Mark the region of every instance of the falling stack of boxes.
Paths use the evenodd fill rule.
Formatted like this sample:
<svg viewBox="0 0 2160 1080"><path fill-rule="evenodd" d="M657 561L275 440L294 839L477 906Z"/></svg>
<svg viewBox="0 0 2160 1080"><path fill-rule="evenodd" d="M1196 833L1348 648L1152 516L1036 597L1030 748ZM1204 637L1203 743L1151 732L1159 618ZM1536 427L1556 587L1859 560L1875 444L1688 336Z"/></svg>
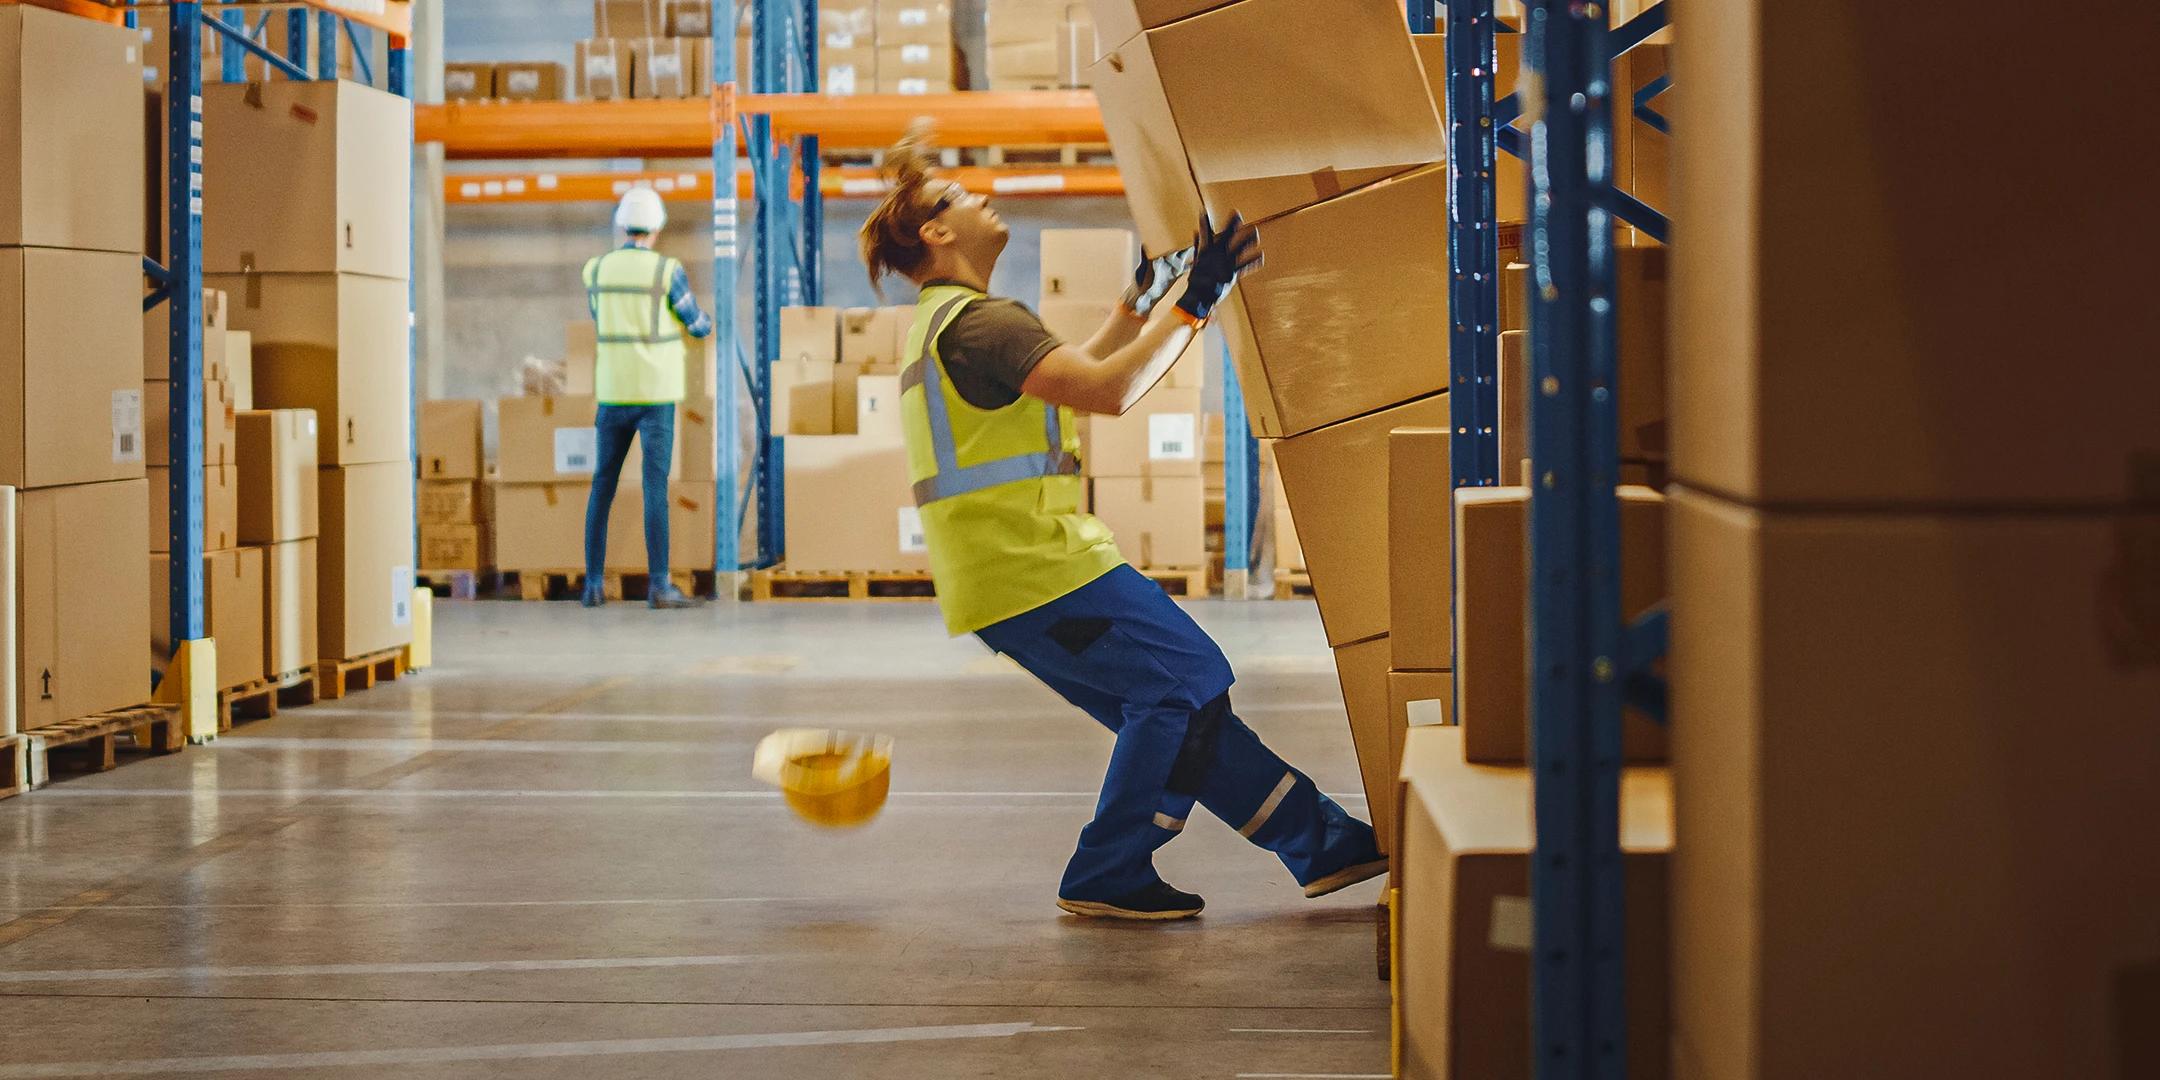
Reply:
<svg viewBox="0 0 2160 1080"><path fill-rule="evenodd" d="M206 549L252 544L294 547L263 559L264 592L301 580L306 540L314 539L316 652L324 660L353 659L400 648L412 640L414 564L413 475L410 455L409 174L412 135L410 105L399 97L343 80L210 85L204 88L204 263L206 284L225 293L224 318L251 338L249 369L215 364L221 349L206 343L206 374L245 378L245 389L221 390L227 410L268 412L239 426L269 458L205 468L205 489L231 478L233 496L206 499L206 518L256 520L258 532L237 523L232 543L206 536ZM247 476L260 475L266 485L252 514L243 506ZM295 471L315 469L313 499ZM235 437L215 422L206 426L206 439ZM313 439L312 457L298 444Z"/></svg>
<svg viewBox="0 0 2160 1080"><path fill-rule="evenodd" d="M898 409L900 367L915 313L911 306L852 309L790 308L781 310L781 358L773 370L772 430L784 436L784 483L787 533L786 568L795 571L821 573L856 571L924 573L928 570L927 550L913 499Z"/></svg>
<svg viewBox="0 0 2160 1080"><path fill-rule="evenodd" d="M712 6L709 0L594 0L594 37L577 42L573 67L573 97L583 100L611 100L704 97L712 77ZM518 73L530 65L474 65L471 75L477 97L483 68L492 67L493 96L509 97L506 80L515 80L519 89L525 81ZM746 81L747 61L746 36L738 36L738 81Z"/></svg>
<svg viewBox="0 0 2160 1080"><path fill-rule="evenodd" d="M167 531L163 520L146 536L144 357L140 335L144 241L144 111L139 35L127 29L27 5L0 7L0 66L7 67L9 94L0 109L0 193L0 382L0 483L14 489L16 699L10 712L28 729L147 702L150 696L152 606L143 553ZM155 623L164 626L166 605L159 603Z"/></svg>
<svg viewBox="0 0 2160 1080"><path fill-rule="evenodd" d="M940 0L850 0L819 6L819 91L828 94L944 94L967 84L955 51L951 7Z"/></svg>

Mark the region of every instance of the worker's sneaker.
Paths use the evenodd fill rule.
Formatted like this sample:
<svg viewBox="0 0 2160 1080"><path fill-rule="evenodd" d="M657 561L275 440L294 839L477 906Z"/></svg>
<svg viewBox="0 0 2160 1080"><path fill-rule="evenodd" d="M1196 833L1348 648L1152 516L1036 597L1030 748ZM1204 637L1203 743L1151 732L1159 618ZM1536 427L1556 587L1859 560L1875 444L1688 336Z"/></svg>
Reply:
<svg viewBox="0 0 2160 1080"><path fill-rule="evenodd" d="M1199 915L1204 907L1204 900L1199 896L1181 891L1159 880L1151 885L1105 902L1072 900L1061 897L1057 902L1059 908L1076 915L1137 920L1169 920L1189 918Z"/></svg>
<svg viewBox="0 0 2160 1080"><path fill-rule="evenodd" d="M662 581L653 586L649 592L648 601L649 607L656 609L671 609L688 608L694 606L695 601L670 582Z"/></svg>
<svg viewBox="0 0 2160 1080"><path fill-rule="evenodd" d="M1304 893L1307 898L1317 898L1386 873L1389 867L1387 858L1382 856L1372 860L1355 864L1318 879L1304 886Z"/></svg>
<svg viewBox="0 0 2160 1080"><path fill-rule="evenodd" d="M606 601L604 585L588 579L581 596L581 605L588 608L602 606Z"/></svg>

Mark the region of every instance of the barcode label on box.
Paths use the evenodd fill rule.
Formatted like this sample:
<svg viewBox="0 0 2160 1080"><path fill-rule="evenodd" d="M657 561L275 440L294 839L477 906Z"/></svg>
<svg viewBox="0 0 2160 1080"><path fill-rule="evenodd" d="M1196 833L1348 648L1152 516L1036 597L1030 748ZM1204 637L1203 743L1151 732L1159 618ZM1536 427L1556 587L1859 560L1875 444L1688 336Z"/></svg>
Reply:
<svg viewBox="0 0 2160 1080"><path fill-rule="evenodd" d="M907 506L898 509L898 524L899 552L909 554L918 554L927 552L927 544L922 525L920 512L917 507Z"/></svg>
<svg viewBox="0 0 2160 1080"><path fill-rule="evenodd" d="M679 79L682 75L682 64L679 56L670 54L657 54L650 57L651 75L654 80L669 79Z"/></svg>
<svg viewBox="0 0 2160 1080"><path fill-rule="evenodd" d="M1189 461L1197 459L1197 415L1182 413L1159 413L1148 416L1149 460L1168 460Z"/></svg>
<svg viewBox="0 0 2160 1080"><path fill-rule="evenodd" d="M834 95L853 95L859 92L855 67L851 64L842 64L829 67L821 89L824 93Z"/></svg>
<svg viewBox="0 0 2160 1080"><path fill-rule="evenodd" d="M414 568L408 565L393 567L390 577L391 589L391 621L394 626L409 626L412 620L412 598L415 577Z"/></svg>
<svg viewBox="0 0 2160 1080"><path fill-rule="evenodd" d="M111 417L112 461L116 463L140 462L144 461L142 391L137 389L111 391Z"/></svg>
<svg viewBox="0 0 2160 1080"><path fill-rule="evenodd" d="M898 24L904 27L926 27L929 23L929 12L927 8L903 8L898 10L897 15Z"/></svg>
<svg viewBox="0 0 2160 1080"><path fill-rule="evenodd" d="M518 70L506 73L506 92L510 94L536 94L540 87L540 73L536 70Z"/></svg>
<svg viewBox="0 0 2160 1080"><path fill-rule="evenodd" d="M559 474L592 474L596 471L597 448L597 429L592 427L576 428L555 428L554 433L555 471Z"/></svg>
<svg viewBox="0 0 2160 1080"><path fill-rule="evenodd" d="M927 79L919 78L902 78L897 85L897 93L904 95L924 95L928 93L929 84Z"/></svg>
<svg viewBox="0 0 2160 1080"><path fill-rule="evenodd" d="M617 78L617 66L615 57L611 55L591 55L586 58L585 71L587 80L611 80Z"/></svg>
<svg viewBox="0 0 2160 1080"><path fill-rule="evenodd" d="M924 44L909 44L902 46L900 52L902 62L912 64L925 64L931 61L931 46Z"/></svg>

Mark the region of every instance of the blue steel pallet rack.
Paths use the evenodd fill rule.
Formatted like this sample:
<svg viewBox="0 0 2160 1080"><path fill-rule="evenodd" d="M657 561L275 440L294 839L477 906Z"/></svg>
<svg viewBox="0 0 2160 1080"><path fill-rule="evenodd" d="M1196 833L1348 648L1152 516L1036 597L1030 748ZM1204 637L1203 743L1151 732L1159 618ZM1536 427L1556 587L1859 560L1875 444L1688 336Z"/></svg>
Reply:
<svg viewBox="0 0 2160 1080"><path fill-rule="evenodd" d="M1613 61L1666 26L1666 6L1652 6L1621 27L1610 27L1606 6L1577 0L1526 0L1523 86L1535 95L1528 111L1516 94L1494 100L1495 32L1493 0L1456 0L1446 5L1446 76L1452 176L1450 197L1452 485L1457 488L1497 484L1498 255L1495 190L1496 150L1527 159L1531 216L1524 252L1530 268L1530 662L1536 851L1532 863L1533 1067L1540 1080L1612 1080L1624 1076L1627 1045L1619 811L1622 700L1663 720L1663 690L1648 666L1665 651L1662 609L1624 626L1619 599L1618 436L1615 223L1624 221L1663 242L1667 219L1613 185L1612 119ZM1637 91L1628 113L1665 130L1647 102L1670 85L1663 78ZM1435 30L1434 8L1420 3L1409 13L1414 31ZM1510 126L1527 115L1530 131Z"/></svg>
<svg viewBox="0 0 2160 1080"><path fill-rule="evenodd" d="M230 47L221 49L223 81L245 81L245 55L254 55L290 79L337 78L336 35L341 25L364 72L371 30L330 9L316 10L321 44L314 73L308 70L309 7L297 6L287 10L286 55L280 56L255 39L268 23L267 11L251 33L242 10L229 8L212 19L198 0L174 0L166 6L169 25L166 71L168 262L162 267L145 255L144 270L158 285L144 301L146 311L160 302L169 304L169 533L170 553L169 632L174 643L201 640L205 635L203 559L204 545L202 290L202 144L203 34L206 29L222 35ZM389 92L409 97L409 52L405 38L390 37L385 77ZM141 12L129 10L125 25L137 27ZM190 738L211 738L212 732L189 731Z"/></svg>

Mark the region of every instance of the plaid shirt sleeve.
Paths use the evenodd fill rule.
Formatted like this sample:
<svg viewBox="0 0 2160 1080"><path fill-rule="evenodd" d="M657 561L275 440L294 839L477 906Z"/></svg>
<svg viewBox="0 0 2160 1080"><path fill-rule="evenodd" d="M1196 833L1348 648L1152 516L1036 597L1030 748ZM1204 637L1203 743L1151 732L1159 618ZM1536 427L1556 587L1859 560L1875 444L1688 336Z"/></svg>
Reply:
<svg viewBox="0 0 2160 1080"><path fill-rule="evenodd" d="M692 290L685 270L678 265L673 273L669 291L669 304L677 318L681 321L687 334L694 338L705 338L714 331L714 323L712 317L701 309Z"/></svg>

